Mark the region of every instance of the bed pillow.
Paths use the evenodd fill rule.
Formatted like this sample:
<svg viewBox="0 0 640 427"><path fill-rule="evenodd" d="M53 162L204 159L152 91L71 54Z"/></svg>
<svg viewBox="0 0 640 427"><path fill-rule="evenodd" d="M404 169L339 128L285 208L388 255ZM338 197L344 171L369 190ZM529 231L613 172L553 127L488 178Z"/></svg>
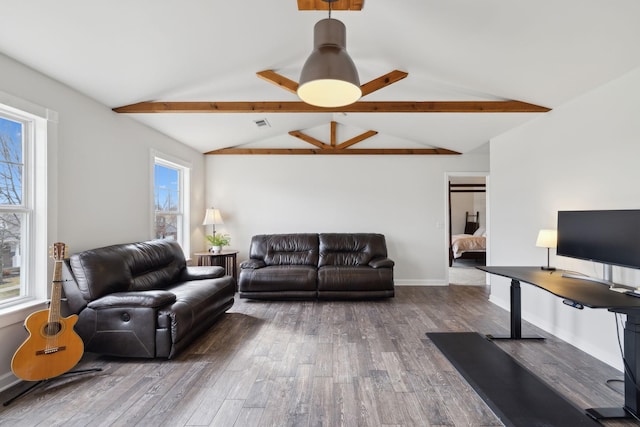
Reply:
<svg viewBox="0 0 640 427"><path fill-rule="evenodd" d="M484 235L486 231L484 227L479 227L473 234L473 236L478 237L480 237Z"/></svg>

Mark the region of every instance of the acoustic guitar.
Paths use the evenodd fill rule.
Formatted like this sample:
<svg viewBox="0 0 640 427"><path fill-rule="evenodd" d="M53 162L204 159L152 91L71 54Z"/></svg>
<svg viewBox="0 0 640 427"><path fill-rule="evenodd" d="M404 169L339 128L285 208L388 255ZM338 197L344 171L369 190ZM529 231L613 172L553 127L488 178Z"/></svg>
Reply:
<svg viewBox="0 0 640 427"><path fill-rule="evenodd" d="M72 369L80 360L84 351L84 344L73 328L79 317L75 314L65 318L60 317L62 264L66 251L65 243L54 243L52 249L52 256L55 261L49 309L35 312L29 315L25 321L25 327L29 333L28 337L15 353L11 362L11 369L18 378L28 381L40 381L59 376Z"/></svg>

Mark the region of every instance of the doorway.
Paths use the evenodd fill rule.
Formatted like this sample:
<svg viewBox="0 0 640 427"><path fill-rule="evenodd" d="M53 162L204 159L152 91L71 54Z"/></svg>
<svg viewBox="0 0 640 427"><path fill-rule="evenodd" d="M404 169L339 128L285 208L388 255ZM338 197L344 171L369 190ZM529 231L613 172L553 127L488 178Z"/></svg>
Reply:
<svg viewBox="0 0 640 427"><path fill-rule="evenodd" d="M447 242L446 246L447 274L447 284L478 286L487 285L486 274L475 267L486 264L487 254L488 228L487 177L486 173L478 173L456 174L452 173L447 175L446 203L447 207Z"/></svg>

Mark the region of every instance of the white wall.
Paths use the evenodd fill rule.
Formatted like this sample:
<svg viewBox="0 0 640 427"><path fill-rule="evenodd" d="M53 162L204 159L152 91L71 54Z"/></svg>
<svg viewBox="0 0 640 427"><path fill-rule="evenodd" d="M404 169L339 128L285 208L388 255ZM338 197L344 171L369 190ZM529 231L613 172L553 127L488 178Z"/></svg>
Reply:
<svg viewBox="0 0 640 427"><path fill-rule="evenodd" d="M152 226L151 169L150 156L153 149L189 162L192 166L192 208L194 215L191 219L192 231L192 251L204 249L201 221L204 210L204 159L203 155L122 115L115 114L107 107L92 100L47 77L28 68L5 56L0 55L0 91L55 111L59 114L57 141L49 146L51 163L48 168L50 185L48 242L61 241L67 244L71 253L104 245L150 239ZM15 379L10 372L10 360L16 348L27 337L22 324L26 314L20 313L10 318L2 317L0 324L0 389Z"/></svg>
<svg viewBox="0 0 640 427"><path fill-rule="evenodd" d="M251 236L255 234L303 232L376 232L385 234L390 257L396 262L395 277L397 284L445 284L448 238L445 230L446 172L461 171L486 172L488 168L488 153L458 156L276 156L269 155L239 156L207 156L207 203L220 209L224 217L226 230L232 237L231 247L241 251L240 260L247 257Z"/></svg>
<svg viewBox="0 0 640 427"><path fill-rule="evenodd" d="M466 215L467 211L471 215L475 215L476 211L474 204L474 193L461 192L459 193L451 193L451 217L452 235L465 233L466 219L467 219Z"/></svg>
<svg viewBox="0 0 640 427"><path fill-rule="evenodd" d="M464 234L466 223L466 213L468 212L470 216L473 215L469 220L475 220L476 213L479 213L479 219L480 227L486 229L486 215L487 211L486 206L486 192L481 192L475 193L469 192L451 193L451 208L452 234Z"/></svg>
<svg viewBox="0 0 640 427"><path fill-rule="evenodd" d="M557 210L640 208L640 119L640 68L575 100L514 131L491 141L491 238L490 265L542 265L546 263L546 249L534 247L537 233L540 228L556 228ZM523 317L619 369L622 365L617 342L614 315L604 310L577 310L563 305L561 299L523 284ZM601 266L552 255L551 264L601 278ZM509 281L492 277L492 302L509 307ZM614 281L640 285L639 271L614 267Z"/></svg>

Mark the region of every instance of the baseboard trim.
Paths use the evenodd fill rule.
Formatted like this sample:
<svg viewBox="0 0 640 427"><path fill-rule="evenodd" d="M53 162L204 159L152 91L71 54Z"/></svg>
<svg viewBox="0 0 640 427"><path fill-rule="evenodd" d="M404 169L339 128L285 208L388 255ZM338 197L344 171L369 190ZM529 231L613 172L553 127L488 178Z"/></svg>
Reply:
<svg viewBox="0 0 640 427"><path fill-rule="evenodd" d="M6 374L0 376L0 392L4 391L17 384L21 381L19 379L13 375L14 374L10 372L8 373L4 373Z"/></svg>
<svg viewBox="0 0 640 427"><path fill-rule="evenodd" d="M394 283L395 286L448 286L444 280L395 280Z"/></svg>

